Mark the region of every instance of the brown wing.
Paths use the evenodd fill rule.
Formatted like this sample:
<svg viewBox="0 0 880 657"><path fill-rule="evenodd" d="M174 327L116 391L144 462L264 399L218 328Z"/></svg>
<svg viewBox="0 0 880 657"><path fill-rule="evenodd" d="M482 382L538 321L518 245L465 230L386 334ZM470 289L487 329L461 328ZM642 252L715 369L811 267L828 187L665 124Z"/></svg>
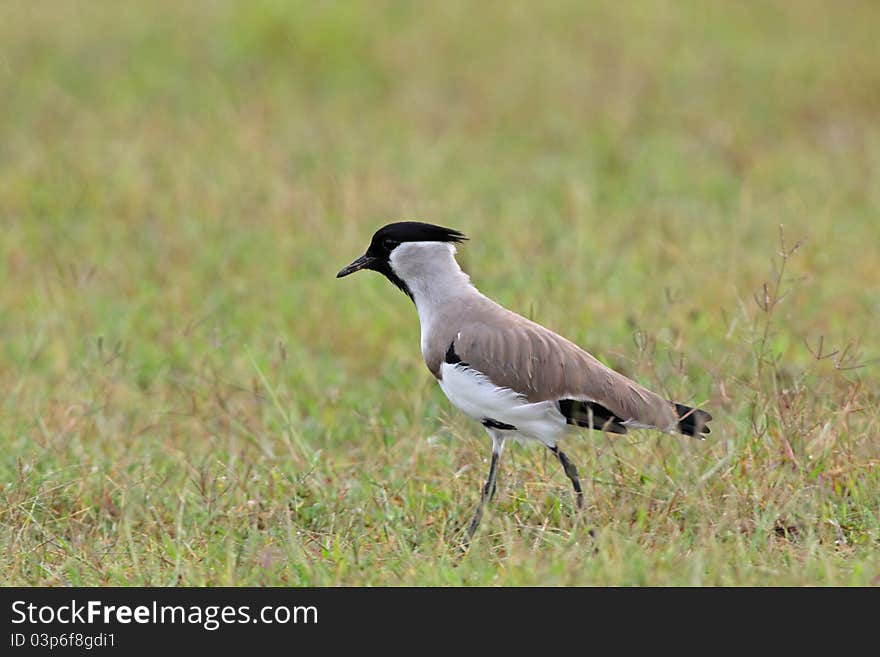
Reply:
<svg viewBox="0 0 880 657"><path fill-rule="evenodd" d="M598 403L613 413L620 422L629 420L666 431L676 430L678 418L671 403L633 381L609 368L573 343L547 329L511 312L502 322L474 322L461 327L452 341L454 353L459 359L487 376L498 386L509 388L523 395L531 402L551 400L586 400Z"/></svg>

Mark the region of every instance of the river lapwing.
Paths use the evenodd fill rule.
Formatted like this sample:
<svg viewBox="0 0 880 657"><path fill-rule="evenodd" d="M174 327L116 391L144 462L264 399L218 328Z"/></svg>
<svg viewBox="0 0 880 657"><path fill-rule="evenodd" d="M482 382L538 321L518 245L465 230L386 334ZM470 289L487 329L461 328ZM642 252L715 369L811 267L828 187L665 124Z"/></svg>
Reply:
<svg viewBox="0 0 880 657"><path fill-rule="evenodd" d="M573 427L589 428L616 434L625 434L629 428L647 428L701 438L709 432L710 413L683 404L669 401L610 368L564 337L499 305L477 290L455 260L456 244L468 239L456 230L419 222L408 221L388 224L375 233L365 254L337 273L337 279L367 268L381 273L411 298L417 308L421 329L421 350L425 363L452 404L484 426L492 440L491 464L478 508L466 531L470 539L481 520L484 504L494 496L499 459L508 438L544 443L560 462L575 491L578 509L583 507L583 494L577 468L556 443Z"/></svg>

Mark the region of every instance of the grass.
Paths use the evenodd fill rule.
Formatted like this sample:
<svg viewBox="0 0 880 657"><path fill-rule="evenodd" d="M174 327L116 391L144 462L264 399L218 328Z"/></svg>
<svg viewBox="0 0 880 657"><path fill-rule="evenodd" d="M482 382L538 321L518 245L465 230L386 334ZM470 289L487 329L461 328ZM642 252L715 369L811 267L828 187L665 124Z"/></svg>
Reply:
<svg viewBox="0 0 880 657"><path fill-rule="evenodd" d="M429 7L407 3L258 2L8 3L0 27L0 431L0 568L3 583L34 585L694 585L860 585L880 583L880 419L877 335L880 331L880 60L876 56L877 3L698 3L443 3ZM515 445L503 455L498 494L469 553L461 556L454 537L476 506L490 448L482 429L452 409L418 357L418 321L408 299L375 274L334 281L334 272L362 252L375 228L396 218L420 218L464 230L473 239L460 250L463 265L484 293L579 342L606 362L675 399L701 403L716 417L707 442L636 431L625 437L581 434L564 446L584 476L590 522L575 516L569 483L548 450ZM596 527L598 554L586 533Z"/></svg>

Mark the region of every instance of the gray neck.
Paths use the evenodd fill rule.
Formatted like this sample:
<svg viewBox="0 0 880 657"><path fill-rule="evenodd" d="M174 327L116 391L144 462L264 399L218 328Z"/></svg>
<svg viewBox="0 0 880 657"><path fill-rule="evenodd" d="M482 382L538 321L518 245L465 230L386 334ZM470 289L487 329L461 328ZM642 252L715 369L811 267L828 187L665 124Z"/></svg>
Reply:
<svg viewBox="0 0 880 657"><path fill-rule="evenodd" d="M435 322L440 320L446 310L469 299L482 296L470 282L469 276L461 269L454 256L455 248L452 244L436 242L409 242L401 245L391 254L390 263L396 275L406 284L412 295L420 319L422 350L424 354Z"/></svg>

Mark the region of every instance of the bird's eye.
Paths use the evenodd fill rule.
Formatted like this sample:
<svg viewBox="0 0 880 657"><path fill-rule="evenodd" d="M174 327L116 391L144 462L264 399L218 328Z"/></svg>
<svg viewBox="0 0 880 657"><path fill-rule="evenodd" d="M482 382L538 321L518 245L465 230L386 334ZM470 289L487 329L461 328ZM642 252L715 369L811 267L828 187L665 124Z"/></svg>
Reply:
<svg viewBox="0 0 880 657"><path fill-rule="evenodd" d="M395 240L389 239L385 239L383 242L383 246L389 251L391 251L398 246L400 242Z"/></svg>

